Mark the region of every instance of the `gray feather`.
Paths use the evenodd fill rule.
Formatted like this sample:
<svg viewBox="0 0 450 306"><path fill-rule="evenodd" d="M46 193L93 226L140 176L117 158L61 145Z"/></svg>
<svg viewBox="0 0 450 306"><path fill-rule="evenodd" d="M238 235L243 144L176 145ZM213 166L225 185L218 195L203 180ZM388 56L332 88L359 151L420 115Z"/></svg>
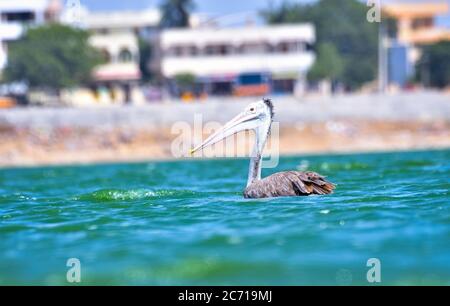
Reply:
<svg viewBox="0 0 450 306"><path fill-rule="evenodd" d="M261 198L285 196L304 196L316 194L321 195L332 193L335 188L334 184L328 181L322 176L314 172L286 171L288 172L281 172L277 173L258 181L256 181L246 188L244 192L244 197L249 198Z"/></svg>

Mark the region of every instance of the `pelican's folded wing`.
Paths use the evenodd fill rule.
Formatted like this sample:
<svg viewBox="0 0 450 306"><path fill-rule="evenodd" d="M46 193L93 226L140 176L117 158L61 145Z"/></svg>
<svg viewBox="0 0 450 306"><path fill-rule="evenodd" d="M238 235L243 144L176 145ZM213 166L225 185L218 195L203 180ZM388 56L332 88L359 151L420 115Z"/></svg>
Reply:
<svg viewBox="0 0 450 306"><path fill-rule="evenodd" d="M287 196L303 196L315 194L322 195L332 193L335 188L334 184L328 181L322 176L314 172L286 171L288 172L279 172L261 180L255 182L246 188L243 195L247 198L261 198Z"/></svg>

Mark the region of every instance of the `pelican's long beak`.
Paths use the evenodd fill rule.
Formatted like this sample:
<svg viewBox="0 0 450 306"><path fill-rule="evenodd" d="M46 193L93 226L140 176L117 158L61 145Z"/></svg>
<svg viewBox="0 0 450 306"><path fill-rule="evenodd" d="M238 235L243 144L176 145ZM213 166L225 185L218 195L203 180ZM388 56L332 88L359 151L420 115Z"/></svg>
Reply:
<svg viewBox="0 0 450 306"><path fill-rule="evenodd" d="M211 135L202 143L196 147L190 150L191 155L200 150L206 147L214 144L228 137L241 131L252 129L254 125L254 121L258 119L258 114L253 114L241 113L227 123L220 129Z"/></svg>

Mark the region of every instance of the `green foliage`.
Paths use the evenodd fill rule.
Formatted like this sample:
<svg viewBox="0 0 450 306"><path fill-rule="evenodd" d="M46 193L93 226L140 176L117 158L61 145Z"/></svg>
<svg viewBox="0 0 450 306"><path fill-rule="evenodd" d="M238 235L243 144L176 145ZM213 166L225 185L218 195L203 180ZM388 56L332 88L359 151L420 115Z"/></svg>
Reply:
<svg viewBox="0 0 450 306"><path fill-rule="evenodd" d="M174 76L174 80L175 80L178 86L184 90L187 90L192 89L195 84L196 78L196 76L190 73L181 73Z"/></svg>
<svg viewBox="0 0 450 306"><path fill-rule="evenodd" d="M165 0L160 4L160 9L162 14L160 23L160 27L165 28L181 28L189 26L189 17L195 6L194 2L191 0Z"/></svg>
<svg viewBox="0 0 450 306"><path fill-rule="evenodd" d="M419 75L419 79L423 81L430 84L423 84L428 85L439 88L444 88L450 85L450 41L443 41L438 43L424 47L422 56L420 60L416 69Z"/></svg>
<svg viewBox="0 0 450 306"><path fill-rule="evenodd" d="M270 2L270 7L260 12L260 15L264 18L266 22L270 24L291 23L305 22L308 18L308 14L311 10L311 5L304 5L287 1L283 1L278 7L274 7L272 2Z"/></svg>
<svg viewBox="0 0 450 306"><path fill-rule="evenodd" d="M369 81L375 79L377 70L378 28L376 24L368 22L366 18L368 7L362 2L355 0L320 0L312 4L303 4L288 2L284 2L278 7L273 7L266 10L261 13L267 22L272 24L283 23L297 23L310 22L314 24L316 28L318 46L325 42L334 45L340 56L343 60L343 70L338 80L342 82L349 88L354 89Z"/></svg>
<svg viewBox="0 0 450 306"><path fill-rule="evenodd" d="M150 44L147 40L140 38L138 42L139 44L139 66L141 73L143 82L147 82L151 81L153 76L150 68L149 65L152 55L152 48Z"/></svg>
<svg viewBox="0 0 450 306"><path fill-rule="evenodd" d="M333 81L339 78L342 74L344 67L343 61L334 45L330 43L321 43L317 49L317 57L316 61L314 65L311 69L308 74L308 80L316 81L324 79L328 79Z"/></svg>
<svg viewBox="0 0 450 306"><path fill-rule="evenodd" d="M5 76L8 81L25 81L31 88L42 88L58 90L84 84L90 81L92 69L102 61L101 53L89 45L88 40L89 36L86 31L56 24L51 24L43 26L29 29L25 35L21 40L11 43L9 51L9 58L8 65L5 71Z"/></svg>

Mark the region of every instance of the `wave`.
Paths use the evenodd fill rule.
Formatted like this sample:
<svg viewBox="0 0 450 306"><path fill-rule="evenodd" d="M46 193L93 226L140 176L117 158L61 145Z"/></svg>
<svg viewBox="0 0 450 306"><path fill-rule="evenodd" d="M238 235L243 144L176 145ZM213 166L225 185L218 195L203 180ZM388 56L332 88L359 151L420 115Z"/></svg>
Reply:
<svg viewBox="0 0 450 306"><path fill-rule="evenodd" d="M160 190L140 189L127 190L117 189L102 189L76 197L77 200L90 201L126 201L139 200L159 198L170 198L174 197L178 198L189 197L195 196L195 192L188 190L174 190L164 189Z"/></svg>

